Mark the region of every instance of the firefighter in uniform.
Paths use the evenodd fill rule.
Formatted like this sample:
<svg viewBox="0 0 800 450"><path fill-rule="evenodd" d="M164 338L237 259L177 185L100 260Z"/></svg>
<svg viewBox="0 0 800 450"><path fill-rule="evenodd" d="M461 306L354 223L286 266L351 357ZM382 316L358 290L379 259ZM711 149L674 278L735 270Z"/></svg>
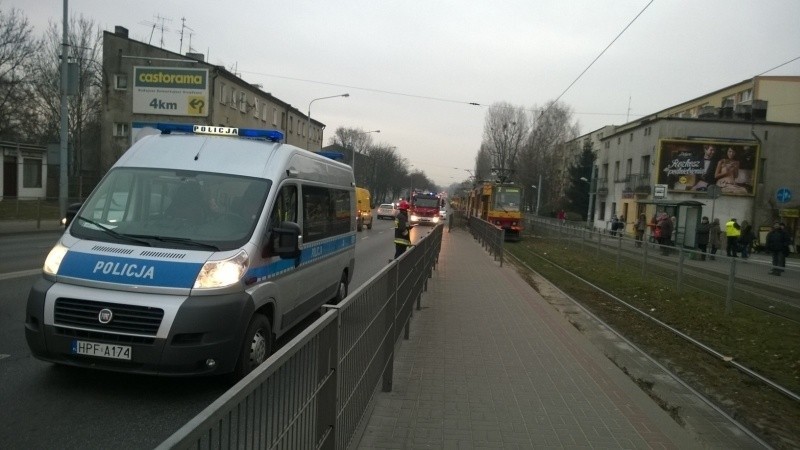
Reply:
<svg viewBox="0 0 800 450"><path fill-rule="evenodd" d="M408 247L412 245L410 239L410 228L408 220L408 215L409 203L402 199L398 207L398 212L395 218L395 235L394 239L395 247L395 254L394 258L396 259L404 253Z"/></svg>

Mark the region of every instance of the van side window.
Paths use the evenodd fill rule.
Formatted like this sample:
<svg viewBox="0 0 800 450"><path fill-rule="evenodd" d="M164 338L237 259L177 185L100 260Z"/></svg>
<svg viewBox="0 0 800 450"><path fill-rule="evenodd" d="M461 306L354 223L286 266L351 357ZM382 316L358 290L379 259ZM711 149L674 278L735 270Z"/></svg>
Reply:
<svg viewBox="0 0 800 450"><path fill-rule="evenodd" d="M352 210L351 205L351 192L346 190L309 186L303 186L303 228L304 242L310 242L328 237L346 233L350 231Z"/></svg>
<svg viewBox="0 0 800 450"><path fill-rule="evenodd" d="M281 222L286 221L297 223L297 187L294 185L284 185L279 192L274 204L274 206L270 216L270 227L268 228L278 227Z"/></svg>

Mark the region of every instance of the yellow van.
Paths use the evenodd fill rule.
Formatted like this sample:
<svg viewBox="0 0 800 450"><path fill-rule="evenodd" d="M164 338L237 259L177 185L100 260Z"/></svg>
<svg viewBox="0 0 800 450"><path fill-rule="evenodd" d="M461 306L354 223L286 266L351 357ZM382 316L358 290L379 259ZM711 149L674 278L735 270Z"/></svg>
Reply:
<svg viewBox="0 0 800 450"><path fill-rule="evenodd" d="M366 226L368 230L371 230L373 220L371 208L371 202L369 190L364 188L356 187L357 210L357 231L362 231L364 226Z"/></svg>

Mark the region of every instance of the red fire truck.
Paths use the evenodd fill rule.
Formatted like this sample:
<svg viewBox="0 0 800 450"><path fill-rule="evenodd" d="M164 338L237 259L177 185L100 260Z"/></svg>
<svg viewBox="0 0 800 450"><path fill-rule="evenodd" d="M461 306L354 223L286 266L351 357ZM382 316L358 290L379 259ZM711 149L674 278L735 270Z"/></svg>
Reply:
<svg viewBox="0 0 800 450"><path fill-rule="evenodd" d="M413 193L411 204L409 211L409 222L412 224L426 224L437 225L441 219L440 216L440 209L442 202L440 195L430 193Z"/></svg>

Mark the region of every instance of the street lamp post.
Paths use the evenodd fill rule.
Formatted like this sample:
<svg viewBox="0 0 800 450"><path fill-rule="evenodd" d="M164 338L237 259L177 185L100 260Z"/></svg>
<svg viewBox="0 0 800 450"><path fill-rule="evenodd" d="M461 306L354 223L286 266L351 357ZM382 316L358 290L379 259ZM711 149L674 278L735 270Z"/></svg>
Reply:
<svg viewBox="0 0 800 450"><path fill-rule="evenodd" d="M592 168L591 179L587 180L585 177L581 177L580 180L589 183L589 203L587 213L587 228L592 228L592 216L593 202L595 193L592 191L594 183L594 177L595 173L594 168Z"/></svg>
<svg viewBox="0 0 800 450"><path fill-rule="evenodd" d="M354 178L355 176L355 167L356 155L357 151L354 147L353 150L352 161L351 166L354 173ZM364 135L372 133L380 133L380 130L372 130L370 131L360 132L356 133L359 135L364 134Z"/></svg>
<svg viewBox="0 0 800 450"><path fill-rule="evenodd" d="M539 216L539 210L541 197L542 185L542 174L539 174L538 181L538 183L536 187L537 191L537 201L536 205L535 214L537 216Z"/></svg>
<svg viewBox="0 0 800 450"><path fill-rule="evenodd" d="M307 122L307 144L306 149L310 151L310 136L311 132L310 128L311 110L311 106L315 101L320 100L341 97L349 97L349 93L345 93L337 95L318 98L312 99L309 103L308 107Z"/></svg>

